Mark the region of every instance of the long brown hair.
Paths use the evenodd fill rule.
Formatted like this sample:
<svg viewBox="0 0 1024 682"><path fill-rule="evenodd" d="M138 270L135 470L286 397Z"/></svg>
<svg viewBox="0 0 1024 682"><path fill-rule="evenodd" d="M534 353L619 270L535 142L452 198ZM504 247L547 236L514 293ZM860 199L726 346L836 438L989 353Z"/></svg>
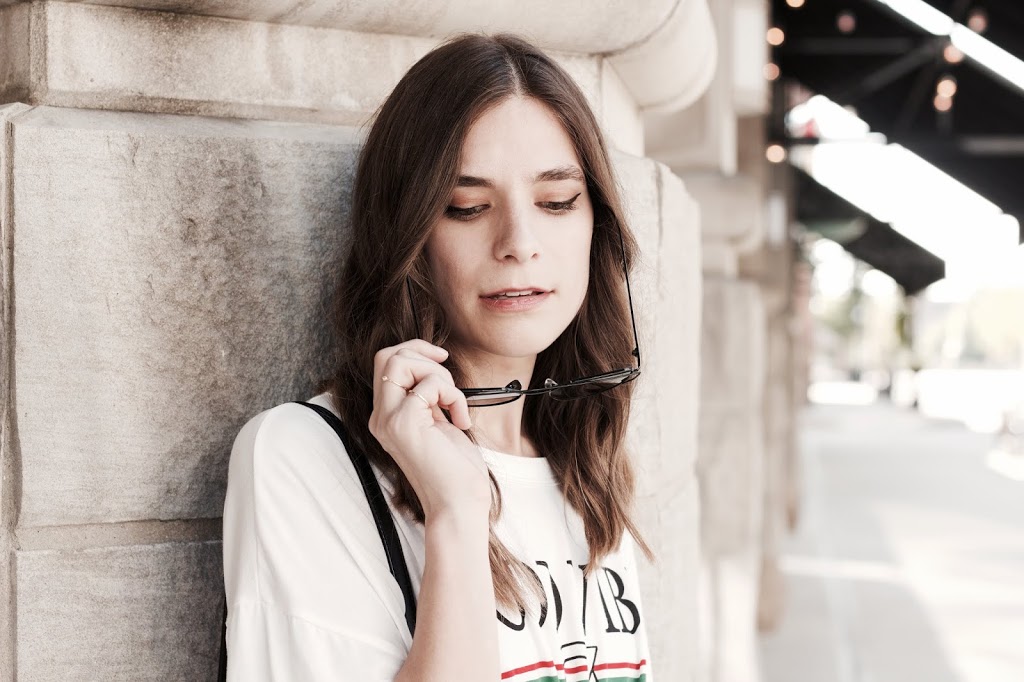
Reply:
<svg viewBox="0 0 1024 682"><path fill-rule="evenodd" d="M589 287L580 310L565 331L537 357L533 384L547 377L576 378L630 365L633 339L626 299L619 233L621 229L626 265L632 266L637 245L624 220L620 198L600 128L582 92L568 74L539 49L515 35L468 35L453 37L423 57L404 76L377 112L359 158L351 205L351 247L337 295L334 322L340 346L336 373L327 385L349 431L367 455L395 485L394 505L423 523L424 511L409 481L367 429L372 405L373 355L380 349L413 338L418 327L424 339L443 347L451 329L436 299L423 251L428 235L450 200L459 176L461 147L471 125L485 111L510 96L532 97L550 108L570 136L582 165L594 210ZM633 385L627 384L595 397L563 402L544 396L525 398L523 432L548 460L567 500L583 520L590 553L586 574L597 568L601 559L616 549L628 529L649 559L652 555L630 516L635 485L633 471L623 446ZM536 576L490 532L490 564L498 603L509 607L523 606L522 588L537 592ZM501 490L492 474L492 524L501 511ZM446 363L459 386L462 377L455 352ZM413 303L419 320L412 320Z"/></svg>

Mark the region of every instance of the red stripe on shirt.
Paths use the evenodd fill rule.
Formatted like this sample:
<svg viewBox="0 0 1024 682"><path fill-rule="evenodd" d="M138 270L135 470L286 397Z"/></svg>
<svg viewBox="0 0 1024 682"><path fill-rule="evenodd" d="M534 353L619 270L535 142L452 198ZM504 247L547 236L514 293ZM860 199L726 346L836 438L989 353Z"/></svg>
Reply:
<svg viewBox="0 0 1024 682"><path fill-rule="evenodd" d="M569 674L586 671L589 666L583 666L575 668L564 668L563 664L556 663L553 661L538 661L536 663L509 670L501 674L501 679L507 679L523 673L530 672L541 668L550 667ZM647 663L646 659L642 659L641 661L636 663L628 662L615 662L599 664L594 666L594 671L618 668L622 668L638 670Z"/></svg>

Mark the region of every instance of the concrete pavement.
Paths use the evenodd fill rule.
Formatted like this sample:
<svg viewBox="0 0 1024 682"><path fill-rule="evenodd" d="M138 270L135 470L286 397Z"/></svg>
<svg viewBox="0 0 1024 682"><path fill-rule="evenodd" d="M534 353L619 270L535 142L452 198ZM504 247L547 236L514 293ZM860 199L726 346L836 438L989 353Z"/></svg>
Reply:
<svg viewBox="0 0 1024 682"><path fill-rule="evenodd" d="M788 539L782 568L786 576L787 606L781 628L761 638L763 682L1024 682L1024 482L996 473L986 462L996 437L972 432L958 422L927 419L912 411L880 403L869 406L811 406L801 416L801 456L804 467L803 512L798 530Z"/></svg>

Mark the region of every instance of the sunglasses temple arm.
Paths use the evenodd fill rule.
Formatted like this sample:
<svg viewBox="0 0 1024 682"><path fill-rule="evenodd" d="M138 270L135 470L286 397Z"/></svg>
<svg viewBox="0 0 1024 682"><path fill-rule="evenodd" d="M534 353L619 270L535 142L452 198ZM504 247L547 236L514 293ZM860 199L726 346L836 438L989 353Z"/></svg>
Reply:
<svg viewBox="0 0 1024 682"><path fill-rule="evenodd" d="M635 346L633 353L637 360L637 364L638 370L641 366L641 359L639 347L638 336L634 312L627 266L625 256L624 240L622 234L621 226L617 226L621 253L627 291L627 295L629 306Z"/></svg>
<svg viewBox="0 0 1024 682"><path fill-rule="evenodd" d="M406 280L406 286L416 334L416 338L422 338L420 332L418 321L418 316L415 305L411 283L411 279L407 275Z"/></svg>

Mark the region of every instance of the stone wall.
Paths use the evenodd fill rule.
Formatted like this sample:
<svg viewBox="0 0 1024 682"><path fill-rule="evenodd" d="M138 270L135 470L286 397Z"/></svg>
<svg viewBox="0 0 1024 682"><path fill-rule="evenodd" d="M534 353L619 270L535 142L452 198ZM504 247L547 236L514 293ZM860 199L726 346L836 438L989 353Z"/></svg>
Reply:
<svg viewBox="0 0 1024 682"><path fill-rule="evenodd" d="M3 236L2 359L0 442L0 680L202 680L215 678L221 610L220 516L230 444L242 423L267 406L310 395L332 342L322 316L345 240L348 195L363 125L406 68L444 36L458 30L517 30L552 52L581 83L605 129L643 256L634 278L644 363L629 439L639 469L639 522L660 561L641 570L658 678L697 681L698 493L694 473L697 445L701 244L697 204L672 170L646 157L645 112L681 110L702 94L715 67L715 41L705 0L659 0L643 8L614 0L553 5L537 0L489 3L486 13L467 0L428 3L259 0L163 0L112 2L0 2L0 232Z"/></svg>

